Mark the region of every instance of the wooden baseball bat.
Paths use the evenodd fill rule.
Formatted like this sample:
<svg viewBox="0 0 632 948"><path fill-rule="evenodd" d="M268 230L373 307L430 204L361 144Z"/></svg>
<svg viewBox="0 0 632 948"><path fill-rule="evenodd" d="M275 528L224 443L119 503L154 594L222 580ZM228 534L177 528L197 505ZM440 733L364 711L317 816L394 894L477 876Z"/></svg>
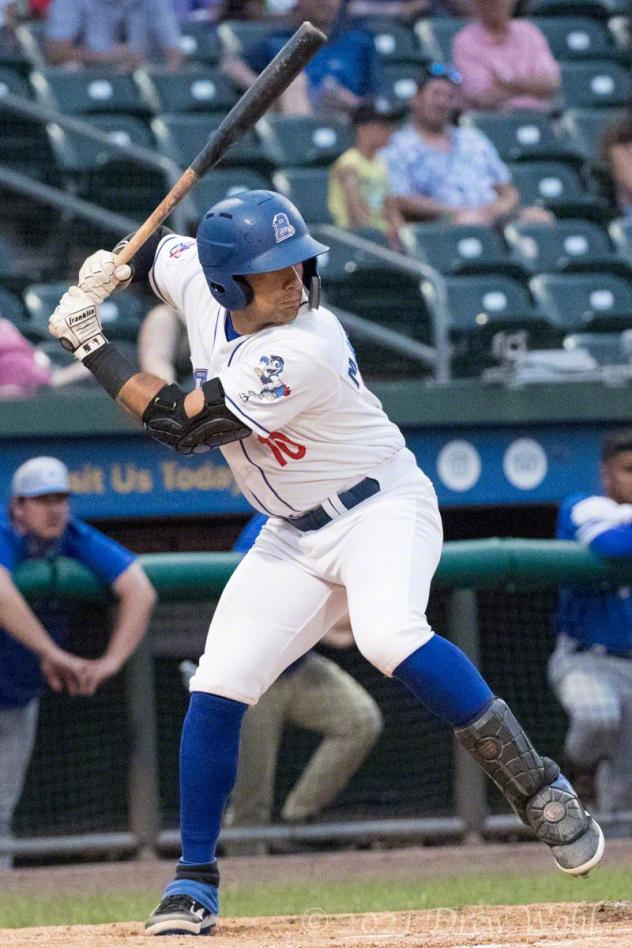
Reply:
<svg viewBox="0 0 632 948"><path fill-rule="evenodd" d="M218 163L232 144L251 128L295 78L328 38L310 22L304 22L230 111L202 149L165 197L132 237L116 258L116 266L127 263L137 251L168 216L176 205L187 195L200 178Z"/></svg>

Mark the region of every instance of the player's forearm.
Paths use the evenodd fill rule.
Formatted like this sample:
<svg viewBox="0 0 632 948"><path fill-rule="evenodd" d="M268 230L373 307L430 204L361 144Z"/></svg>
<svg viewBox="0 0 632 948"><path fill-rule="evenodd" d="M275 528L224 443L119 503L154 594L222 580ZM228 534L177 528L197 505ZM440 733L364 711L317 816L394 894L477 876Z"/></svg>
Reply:
<svg viewBox="0 0 632 948"><path fill-rule="evenodd" d="M0 626L10 635L27 648L42 658L53 658L61 650L37 618L15 585L9 573L4 569L0 568Z"/></svg>

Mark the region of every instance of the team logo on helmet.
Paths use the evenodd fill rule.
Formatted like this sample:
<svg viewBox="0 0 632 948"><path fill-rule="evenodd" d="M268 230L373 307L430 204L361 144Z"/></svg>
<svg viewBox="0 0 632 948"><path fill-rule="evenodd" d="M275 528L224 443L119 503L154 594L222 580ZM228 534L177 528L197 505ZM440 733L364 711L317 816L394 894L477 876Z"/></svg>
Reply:
<svg viewBox="0 0 632 948"><path fill-rule="evenodd" d="M264 356L259 359L259 366L254 368L254 373L257 377L261 386L258 392L251 390L240 394L241 400L246 403L251 400L266 402L275 400L285 396L289 396L292 390L279 378L284 370L284 358L274 355Z"/></svg>
<svg viewBox="0 0 632 948"><path fill-rule="evenodd" d="M276 244L291 237L297 232L294 227L290 222L287 215L283 212L280 212L274 215L272 222Z"/></svg>

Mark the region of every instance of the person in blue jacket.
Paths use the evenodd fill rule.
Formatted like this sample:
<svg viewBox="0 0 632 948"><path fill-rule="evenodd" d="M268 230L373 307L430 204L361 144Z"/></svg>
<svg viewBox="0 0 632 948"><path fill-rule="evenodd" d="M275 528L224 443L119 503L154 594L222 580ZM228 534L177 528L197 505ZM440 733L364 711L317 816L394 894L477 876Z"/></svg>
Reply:
<svg viewBox="0 0 632 948"><path fill-rule="evenodd" d="M549 663L549 679L556 695L569 717L569 727L565 741L565 752L570 773L593 776L596 807L599 812L613 814L632 809L632 591L629 585L597 583L560 589L557 616L557 644ZM612 559L632 558L632 429L609 433L603 441L601 473L603 494L573 494L561 505L557 528L557 538L577 541L601 557Z"/></svg>
<svg viewBox="0 0 632 948"><path fill-rule="evenodd" d="M12 866L10 835L12 817L20 797L35 740L40 694L47 683L54 691L66 690L72 695L92 695L102 682L116 674L144 636L157 596L135 555L91 526L71 516L69 504L70 482L68 470L62 462L52 457L35 457L21 465L13 475L7 517L0 516L0 869ZM36 612L25 602L12 577L18 566L26 560L53 560L58 556L73 559L90 569L112 592L117 601L117 612L108 645L102 657L90 660L73 655L64 648L66 631L63 611L49 602Z"/></svg>

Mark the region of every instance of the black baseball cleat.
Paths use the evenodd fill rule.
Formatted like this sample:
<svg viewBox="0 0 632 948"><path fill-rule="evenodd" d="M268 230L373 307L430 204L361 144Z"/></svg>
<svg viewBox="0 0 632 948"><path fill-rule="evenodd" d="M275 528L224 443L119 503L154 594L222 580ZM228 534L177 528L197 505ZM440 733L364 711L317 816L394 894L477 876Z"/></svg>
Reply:
<svg viewBox="0 0 632 948"><path fill-rule="evenodd" d="M213 935L218 919L216 915L190 895L184 894L166 895L150 916L145 926L145 934L150 935Z"/></svg>

